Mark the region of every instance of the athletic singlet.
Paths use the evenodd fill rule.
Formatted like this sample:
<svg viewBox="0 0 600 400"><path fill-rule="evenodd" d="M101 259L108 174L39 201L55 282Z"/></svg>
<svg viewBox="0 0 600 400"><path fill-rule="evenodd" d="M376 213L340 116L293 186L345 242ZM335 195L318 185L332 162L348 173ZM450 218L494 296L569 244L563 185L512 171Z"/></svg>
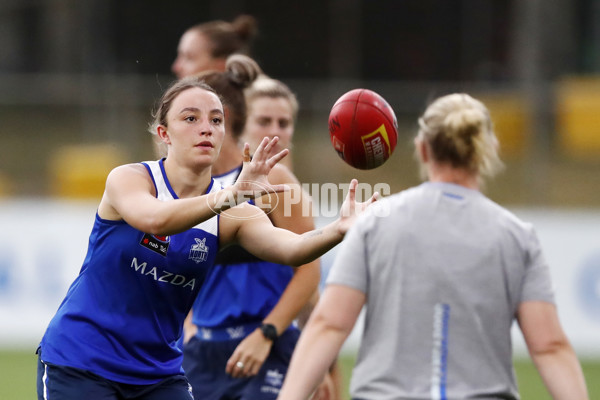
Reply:
<svg viewBox="0 0 600 400"><path fill-rule="evenodd" d="M212 329L223 328L235 328L226 330L230 339L238 339L251 333L250 329L245 331L237 328L244 325L260 323L276 305L285 289L293 276L293 268L261 260L250 254L240 246L232 245L221 250L193 306L193 322L201 328L198 334L198 338L209 340L217 338L212 333ZM222 175L212 176L215 181L225 187L229 186L234 183L241 170L241 166Z"/></svg>
<svg viewBox="0 0 600 400"><path fill-rule="evenodd" d="M215 259L218 249L218 215L184 232L169 236L150 235L133 228L124 221L103 220L97 213L90 237L88 251L79 274L69 289L65 298L51 321L41 342L42 360L52 364L83 369L114 381L131 384L151 384L172 375L182 374L182 354L176 343L182 332L182 325ZM142 163L153 178L158 200L167 201L179 198L172 189L164 170L163 160ZM222 189L212 181L207 192Z"/></svg>

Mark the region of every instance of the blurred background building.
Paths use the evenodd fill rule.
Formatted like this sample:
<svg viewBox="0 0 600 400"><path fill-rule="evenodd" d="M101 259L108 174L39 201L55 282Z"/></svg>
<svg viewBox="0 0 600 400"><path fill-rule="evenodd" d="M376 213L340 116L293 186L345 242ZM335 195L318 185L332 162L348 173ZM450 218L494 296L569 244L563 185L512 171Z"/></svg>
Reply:
<svg viewBox="0 0 600 400"><path fill-rule="evenodd" d="M557 267L586 272L564 278L573 284L568 293L584 292L588 315L600 315L600 107L600 0L295 0L285 1L213 0L179 1L141 0L0 0L0 199L0 297L0 319L9 314L15 296L34 296L54 287L42 320L53 313L65 291L63 281L71 282L84 254L64 255L74 246L60 242L76 234L83 254L96 205L108 171L117 164L156 158L147 126L154 103L174 77L170 70L181 34L193 24L218 19L230 21L241 13L257 17L259 33L252 52L266 73L287 83L298 94L301 110L294 140L294 166L302 183L347 182L352 176L371 184L387 182L395 192L420 181L412 155L412 139L416 132L416 119L430 99L449 92L466 91L483 100L491 109L507 170L487 186L486 193L501 204L520 209L551 233L542 235ZM355 171L340 160L329 143L327 115L335 100L348 90L360 87L376 90L393 106L399 120L400 140L395 153L383 167L370 171ZM90 199L92 215L71 204L76 199ZM583 316L590 335L600 330L600 320L589 321ZM62 212L83 215L83 224L63 217ZM560 259L562 252L572 254L572 259ZM571 236L573 243L562 240Z"/></svg>
<svg viewBox="0 0 600 400"><path fill-rule="evenodd" d="M355 173L334 157L328 142L327 113L336 99L347 90L364 86L379 92L391 103L399 118L401 138L398 154L381 170L357 176L367 180L384 178L398 189L416 181L410 141L415 132L414 121L429 99L450 91L467 91L485 100L491 107L508 169L488 191L497 200L510 203L594 207L600 205L599 173L600 135L600 65L600 1L594 0L401 0L255 1L233 0L205 1L111 0L1 0L0 5L0 111L3 145L0 149L0 191L8 194L40 196L74 194L66 181L99 171L102 183L105 168L121 160L132 161L154 157L146 127L154 101L173 78L170 71L180 35L193 24L214 19L230 20L243 12L257 17L260 31L252 53L267 73L286 82L296 91L302 108L296 140L298 173L305 182L335 181ZM321 162L302 163L308 157Z"/></svg>

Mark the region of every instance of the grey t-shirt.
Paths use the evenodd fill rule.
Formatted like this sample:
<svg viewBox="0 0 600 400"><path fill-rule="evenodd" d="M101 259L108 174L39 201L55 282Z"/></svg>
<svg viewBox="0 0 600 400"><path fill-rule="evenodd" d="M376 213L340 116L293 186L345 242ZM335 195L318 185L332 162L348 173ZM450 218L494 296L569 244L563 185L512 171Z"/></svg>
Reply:
<svg viewBox="0 0 600 400"><path fill-rule="evenodd" d="M533 228L477 191L447 183L425 183L374 203L357 221L344 239L326 283L339 284L357 289L367 294L364 330L350 389L353 398L371 400L412 399L519 398L512 363L511 327L519 303L530 300L555 302L549 271Z"/></svg>

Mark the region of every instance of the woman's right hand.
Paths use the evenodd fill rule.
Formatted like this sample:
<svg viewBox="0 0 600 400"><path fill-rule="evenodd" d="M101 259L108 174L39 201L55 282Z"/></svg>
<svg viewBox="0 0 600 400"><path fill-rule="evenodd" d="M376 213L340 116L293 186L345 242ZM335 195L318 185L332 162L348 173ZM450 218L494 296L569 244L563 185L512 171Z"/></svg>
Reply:
<svg viewBox="0 0 600 400"><path fill-rule="evenodd" d="M249 144L245 143L243 152L244 156L244 160L242 170L238 178L232 187L237 195L239 204L248 200L258 198L270 193L274 193L283 192L289 190L288 186L283 184L277 185L271 185L268 180L267 176L275 165L289 153L289 149L285 149L273 155L274 150L279 138L275 137L270 140L266 136L258 146L252 158L249 152Z"/></svg>
<svg viewBox="0 0 600 400"><path fill-rule="evenodd" d="M356 202L356 189L358 185L358 181L356 179L352 179L349 186L349 190L340 210L340 216L338 220L338 230L343 236L350 229L357 217L359 215L365 211L368 207L380 198L380 192L375 192L366 202Z"/></svg>

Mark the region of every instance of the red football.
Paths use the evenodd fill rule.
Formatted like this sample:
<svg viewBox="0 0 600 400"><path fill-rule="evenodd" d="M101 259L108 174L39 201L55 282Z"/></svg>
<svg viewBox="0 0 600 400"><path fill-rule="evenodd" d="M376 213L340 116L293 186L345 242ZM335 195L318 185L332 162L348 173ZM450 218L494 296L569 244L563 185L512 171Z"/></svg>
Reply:
<svg viewBox="0 0 600 400"><path fill-rule="evenodd" d="M393 110L386 100L378 94L368 89L354 89L341 96L332 107L329 117L329 131L332 144L339 156L348 164L359 169L371 169L381 166L390 156L394 150L397 142L398 132L397 120Z"/></svg>

